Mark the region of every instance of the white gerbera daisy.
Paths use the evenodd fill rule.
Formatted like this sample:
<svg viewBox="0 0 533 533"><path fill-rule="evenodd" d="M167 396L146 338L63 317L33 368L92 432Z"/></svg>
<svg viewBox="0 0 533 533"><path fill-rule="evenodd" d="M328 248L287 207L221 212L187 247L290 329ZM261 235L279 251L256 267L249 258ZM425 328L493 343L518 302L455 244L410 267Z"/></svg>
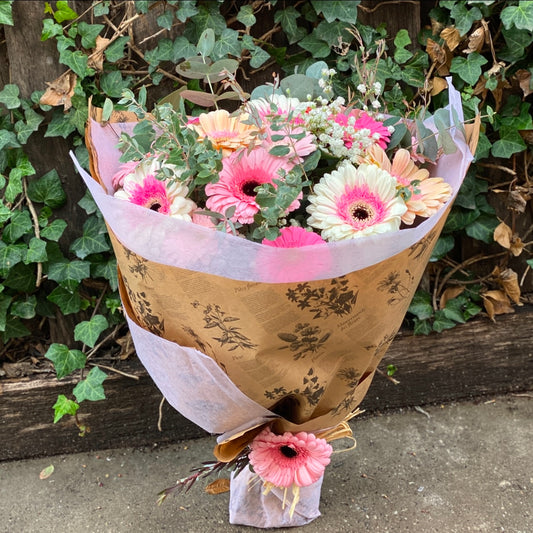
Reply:
<svg viewBox="0 0 533 533"><path fill-rule="evenodd" d="M323 176L308 199L310 203L306 211L311 215L307 221L309 225L322 230L321 235L326 241L334 241L357 238L364 236L399 230L402 215L406 212L407 208L403 199L396 195L396 179L387 172L374 165L363 164L356 168L348 163Z"/></svg>

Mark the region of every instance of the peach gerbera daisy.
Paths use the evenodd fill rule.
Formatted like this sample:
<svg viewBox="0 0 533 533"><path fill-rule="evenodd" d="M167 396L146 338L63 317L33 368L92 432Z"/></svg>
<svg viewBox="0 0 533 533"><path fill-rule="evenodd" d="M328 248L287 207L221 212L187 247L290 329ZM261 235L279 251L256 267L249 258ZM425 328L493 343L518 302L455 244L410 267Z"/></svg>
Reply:
<svg viewBox="0 0 533 533"><path fill-rule="evenodd" d="M408 150L400 149L395 153L391 163L384 150L378 146L374 146L369 149L368 159L379 167L388 172L398 181L398 188L407 188L411 196L406 200L407 210L402 217L402 222L409 225L413 223L416 216L429 217L436 213L451 197L452 187L440 177L429 177L429 170L417 167L414 163Z"/></svg>
<svg viewBox="0 0 533 533"><path fill-rule="evenodd" d="M202 114L195 120L188 123L198 134L200 139L208 138L215 149L222 150L223 156L226 157L238 149L244 147L248 147L252 142L258 130L254 125L242 123L249 116L245 114L238 117L232 117L227 110L218 110Z"/></svg>

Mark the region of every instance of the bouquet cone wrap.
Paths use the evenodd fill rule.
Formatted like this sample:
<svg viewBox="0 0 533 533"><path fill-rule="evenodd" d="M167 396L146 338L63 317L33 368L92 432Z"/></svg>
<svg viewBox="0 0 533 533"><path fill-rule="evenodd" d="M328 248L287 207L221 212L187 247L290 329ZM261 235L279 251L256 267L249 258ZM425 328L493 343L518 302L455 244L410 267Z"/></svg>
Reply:
<svg viewBox="0 0 533 533"><path fill-rule="evenodd" d="M117 259L122 300L139 358L170 404L208 432L219 434L215 455L226 462L236 456L267 423L277 432L322 432L334 429L350 418L364 398L379 363L398 330L449 212L453 199L436 214L415 227L397 232L340 242L289 249L266 247L239 237L162 215L113 197L111 179L120 166L117 145L121 130L131 132L134 124L128 114L116 114L108 123L101 123L94 112L86 128L92 178L77 165L106 221ZM452 128L457 152L442 156L430 174L444 178L457 194L473 155L460 128ZM459 94L450 86L450 113L463 120ZM232 516L240 516L233 503ZM305 514L316 516L318 508Z"/></svg>

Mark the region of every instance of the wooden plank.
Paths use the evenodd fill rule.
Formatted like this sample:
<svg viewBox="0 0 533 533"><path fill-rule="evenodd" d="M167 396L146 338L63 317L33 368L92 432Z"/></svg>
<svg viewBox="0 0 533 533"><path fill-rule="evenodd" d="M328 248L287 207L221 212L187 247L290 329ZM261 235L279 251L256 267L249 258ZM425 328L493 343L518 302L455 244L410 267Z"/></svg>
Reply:
<svg viewBox="0 0 533 533"><path fill-rule="evenodd" d="M381 375L376 376L361 407L370 413L386 409L445 402L487 395L533 390L533 348L531 344L531 322L533 318L533 305L527 305L517 309L517 313L497 317L496 323L480 318L448 331L426 337L402 333L396 337L383 361L382 368L393 363L398 369L395 377L401 382L397 386ZM91 428L91 432L83 438L79 437L73 421L67 418L53 425L53 406L58 394L71 395L73 382L68 380L58 381L52 376L23 380L0 380L0 460L5 460L128 446L149 446L204 436L205 432L183 417L165 403L163 408L162 431L157 428L159 406L162 396L146 373L137 362L122 370L139 376L138 381L118 375L111 375L105 384L108 400L99 402L83 402L81 420Z"/></svg>

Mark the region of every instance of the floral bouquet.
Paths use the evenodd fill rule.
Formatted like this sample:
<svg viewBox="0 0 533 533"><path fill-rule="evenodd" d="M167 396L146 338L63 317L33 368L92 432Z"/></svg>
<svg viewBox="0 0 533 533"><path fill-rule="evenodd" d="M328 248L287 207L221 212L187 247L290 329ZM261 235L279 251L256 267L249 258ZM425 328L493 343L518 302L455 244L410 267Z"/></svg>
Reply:
<svg viewBox="0 0 533 533"><path fill-rule="evenodd" d="M424 121L380 114L380 83L357 87L360 97L348 102L331 94L332 70L322 69L316 79L320 96L298 99L274 84L253 92L233 114L223 109L187 115L183 102L158 104L151 113L128 92L120 103L127 110L110 113L92 107L86 135L92 178L77 165L105 218L117 258L122 303L140 360L171 405L206 431L218 435L214 453L216 459L178 482L175 488L188 488L199 477L230 468L230 522L261 527L301 526L319 516L320 485L336 441L352 437L348 422L358 411L379 363L399 328L472 157L463 123L460 96L450 84L448 106Z"/></svg>

